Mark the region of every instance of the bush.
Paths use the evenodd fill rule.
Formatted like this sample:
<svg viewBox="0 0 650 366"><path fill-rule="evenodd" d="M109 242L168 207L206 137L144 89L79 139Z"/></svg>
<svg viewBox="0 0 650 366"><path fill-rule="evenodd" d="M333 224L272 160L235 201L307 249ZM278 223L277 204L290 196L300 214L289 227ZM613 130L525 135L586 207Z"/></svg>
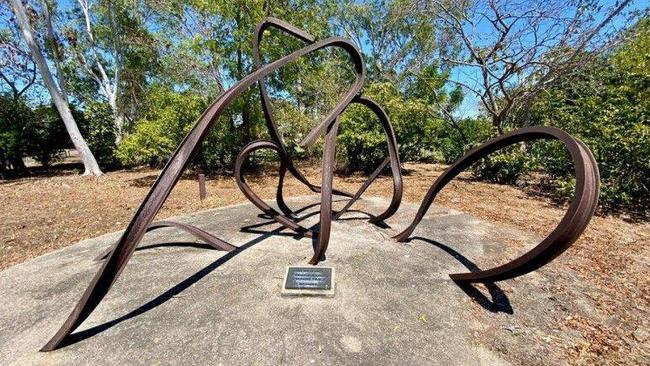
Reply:
<svg viewBox="0 0 650 366"><path fill-rule="evenodd" d="M472 168L472 172L476 178L502 184L514 184L529 170L529 160L521 150L520 146L516 145L508 147L501 151L491 154L475 163Z"/></svg>
<svg viewBox="0 0 650 366"><path fill-rule="evenodd" d="M84 112L83 136L85 137L90 149L101 167L111 167L116 165L118 161L115 155L116 143L115 145L117 131L113 114L109 105L105 103L92 101L86 104Z"/></svg>
<svg viewBox="0 0 650 366"><path fill-rule="evenodd" d="M439 152L441 159L437 160L450 165L472 148L481 144L491 137L494 133L494 129L491 123L486 119L478 117L476 118L468 118L460 120L458 124L458 128L453 127L449 124L444 124L443 129L438 134L435 140L434 144ZM464 137L465 135L465 141L461 136L461 130Z"/></svg>
<svg viewBox="0 0 650 366"><path fill-rule="evenodd" d="M23 122L25 126L27 154L46 167L50 166L57 158L58 153L63 149L71 147L72 145L62 120L56 108L52 105L44 105L34 109L33 114L33 118ZM82 116L71 106L71 110L74 116L77 121L82 120Z"/></svg>
<svg viewBox="0 0 650 366"><path fill-rule="evenodd" d="M33 116L31 109L27 106L23 100L14 101L9 97L0 94L0 174L3 178L14 173L6 171L9 169L15 170L24 168L24 164L22 164L22 158L26 153L27 142L26 127L23 122L32 120Z"/></svg>
<svg viewBox="0 0 650 366"><path fill-rule="evenodd" d="M148 94L146 103L149 107L143 117L134 123L132 131L125 136L119 145L115 154L123 165L140 165L161 166L165 164L201 115L208 106L208 97L187 91L180 92L156 85ZM200 148L192 159L191 164L206 169L231 169L243 142L243 127L240 112L243 108L244 98L240 97L222 115L213 125ZM249 108L250 132L253 139L262 134L260 120L261 114L259 105Z"/></svg>
<svg viewBox="0 0 650 366"><path fill-rule="evenodd" d="M436 117L433 107L418 99L405 99L391 83L375 83L367 86L364 93L382 106L389 116L397 138L400 156L403 161L415 161L427 157L435 157L436 145L435 138L443 127L444 122ZM338 138L341 150L341 157L347 170L361 170L367 172L374 170L377 166L388 154L387 145L383 130L378 120L371 111L362 106L350 106L343 115Z"/></svg>
<svg viewBox="0 0 650 366"><path fill-rule="evenodd" d="M492 134L492 126L487 120L479 118L470 118L459 120L457 128L440 118L438 111L435 106L417 95L405 97L390 83L374 83L367 86L363 93L380 104L388 114L394 129L399 146L400 157L402 161L420 161L450 163L456 160L472 147L482 142ZM371 173L387 155L387 145L383 131L376 117L367 108L360 106L350 106L343 115L339 135L339 141L342 152L341 157L347 170L359 170Z"/></svg>
<svg viewBox="0 0 650 366"><path fill-rule="evenodd" d="M650 203L650 113L650 72L647 67L650 62L650 53L646 52L650 44L650 21L646 20L639 24L629 42L611 56L593 62L574 79L556 87L536 102L533 108L533 116L537 123L561 128L579 138L592 150L598 163L601 176L601 204L612 207L637 207L647 210ZM572 188L573 167L568 155L560 144L541 144L535 155L542 169L548 173L556 193L563 196L573 194Z"/></svg>
<svg viewBox="0 0 650 366"><path fill-rule="evenodd" d="M135 122L131 132L124 137L118 147L115 154L121 163L125 165L139 165L162 166L170 157L190 128L206 107L206 101L199 96L188 93L179 93L163 87L153 87L147 98L147 103L151 106L142 118Z"/></svg>

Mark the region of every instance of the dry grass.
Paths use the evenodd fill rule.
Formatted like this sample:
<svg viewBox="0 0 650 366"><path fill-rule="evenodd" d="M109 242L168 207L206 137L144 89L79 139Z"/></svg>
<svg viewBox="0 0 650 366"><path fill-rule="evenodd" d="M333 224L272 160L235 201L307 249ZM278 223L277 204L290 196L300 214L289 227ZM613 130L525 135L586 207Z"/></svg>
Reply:
<svg viewBox="0 0 650 366"><path fill-rule="evenodd" d="M574 364L607 363L617 364L638 363L650 359L647 327L650 311L650 278L648 274L650 254L650 222L631 222L622 217L600 216L595 218L585 233L571 249L571 259L560 261L560 265L573 269L590 288L598 311L617 320L607 324L579 315L565 319L561 326L580 332L586 341L566 348L567 361ZM68 175L45 178L30 178L0 183L0 270L83 239L123 229L129 221L157 175L156 170L143 169L112 172L98 178ZM461 210L488 221L512 225L542 235L548 233L559 221L565 211L548 199L533 195L512 187L482 183L462 178L451 183L436 202L441 205ZM180 181L158 216L160 218L239 203L246 201L231 177L211 177L208 182L208 199L199 202L197 181L189 177ZM406 164L404 201L419 203L432 182L441 172L443 167L425 164ZM259 175L249 178L250 185L262 198L274 198L275 175ZM388 197L392 191L390 177L381 177L365 194ZM363 182L364 176L336 177L335 186L351 192ZM287 181L286 195L309 194L307 190L292 178ZM319 170L305 167L306 174L314 183L319 180Z"/></svg>

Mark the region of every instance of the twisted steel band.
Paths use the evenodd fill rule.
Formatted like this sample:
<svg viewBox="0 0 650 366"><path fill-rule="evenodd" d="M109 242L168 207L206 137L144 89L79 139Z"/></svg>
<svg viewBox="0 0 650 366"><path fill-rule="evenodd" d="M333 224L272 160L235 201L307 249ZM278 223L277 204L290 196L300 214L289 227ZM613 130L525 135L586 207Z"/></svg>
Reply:
<svg viewBox="0 0 650 366"><path fill-rule="evenodd" d="M264 31L270 28L275 28L284 33L300 40L308 44L313 44L315 41L315 37L308 33L281 20L274 18L267 18L259 23L254 34L253 49L253 60L255 68L258 69L262 66L261 60L260 45ZM274 117L271 102L265 84L264 79L259 79L258 86L261 98L262 109L264 114L267 127L271 140L277 144L281 154L288 156L285 144L278 130ZM320 193L320 187L310 183L306 177L297 169L290 158L287 160L287 167L290 173L313 192ZM283 204L284 202L282 195L282 186L278 186L278 198ZM336 194L348 197L353 196L347 192L335 190ZM286 205L280 209L287 215L292 216L289 212L285 211ZM364 69L361 69L361 77L365 76Z"/></svg>
<svg viewBox="0 0 650 366"><path fill-rule="evenodd" d="M229 252L238 248L204 230L192 225L171 221L159 221L149 225L146 231L147 232L153 231L162 228L173 227L186 232L198 238L216 250ZM99 261L107 258L114 250L114 246L112 246L95 258L95 261Z"/></svg>
<svg viewBox="0 0 650 366"><path fill-rule="evenodd" d="M271 141L255 141L246 145L241 151L236 159L234 175L238 186L247 199L257 207L264 213L285 227L292 230L298 234L303 236L312 237L312 231L296 223L289 218L294 213L286 205L283 200L280 188L283 184L289 162L289 159L284 151L275 143ZM242 167L247 157L255 151L261 149L271 149L277 151L280 157L280 165L277 195L279 207L286 207L280 210L286 213L283 215L268 205L257 195L253 191L246 183L243 174Z"/></svg>
<svg viewBox="0 0 650 366"><path fill-rule="evenodd" d="M535 270L548 263L567 249L581 235L596 210L599 192L599 173L597 165L592 153L582 142L559 129L551 127L532 127L519 129L492 139L473 149L467 153L442 173L433 184L427 193L412 223L403 231L393 238L401 242L407 241L428 210L438 193L454 178L477 161L493 152L515 143L540 139L556 139L562 142L568 150L574 163L576 182L574 197L563 218L554 230L538 245L518 258L500 266L487 270L470 273L462 273L449 275L454 280L460 282L493 282L517 277Z"/></svg>
<svg viewBox="0 0 650 366"><path fill-rule="evenodd" d="M309 263L316 264L324 258L329 241L332 220L337 219L350 208L389 165L393 182L393 194L389 206L381 213L371 218L370 223L378 223L394 215L401 203L403 187L396 137L387 114L377 103L361 95L365 72L363 60L359 51L350 41L336 37L316 41L313 36L280 20L267 18L257 26L253 47L255 71L245 77L212 102L183 140L162 171L119 240L110 250L99 257L106 259L63 325L41 351L55 350L65 344L68 337L93 311L106 295L127 264L145 233L163 227L173 227L189 232L218 250L233 251L236 247L194 226L166 221L151 224L154 218L187 167L190 157L198 148L217 119L236 98L250 87L257 83L261 95L262 105L271 141L254 141L245 146L237 157L235 165L235 180L245 196L265 214L300 236L318 236L318 244ZM263 80L266 76L298 58L325 48L340 48L350 56L356 74L354 82L348 91L334 107L302 140L301 146L310 146L323 134L326 142L323 151L321 185L317 186L309 182L293 163L277 129L269 97ZM517 130L491 140L469 152L446 170L432 185L411 225L395 238L399 241L407 240L424 216L438 193L446 184L477 160L507 145L534 139L558 139L567 147L575 163L576 183L575 196L566 214L556 229L536 247L522 256L499 267L474 273L452 274L452 279L462 282L479 282L496 281L520 276L543 266L567 249L582 233L593 215L597 204L599 184L598 168L592 154L583 143L557 128L536 127ZM383 128L388 147L388 156L367 179L354 195L332 188L336 153L336 139L342 113L353 102L368 108L375 114ZM245 182L242 167L249 155L260 149L276 150L280 159L279 182L276 195L279 212L264 202ZM294 220L296 213L287 206L283 196L283 187L287 171L314 192L320 192L320 225L317 233L300 225ZM306 46L266 65L261 65L259 47L263 32L271 26L305 42ZM338 213L332 210L332 194L344 195L350 199Z"/></svg>
<svg viewBox="0 0 650 366"><path fill-rule="evenodd" d="M337 213L337 218L341 215L356 201L383 170L390 161L394 185L393 196L389 208L370 222L378 222L389 217L396 212L401 201L402 189L402 180L399 159L397 152L397 142L387 114L377 103L366 97L359 95L351 102L363 105L370 109L379 119L386 136L390 156L377 169L354 195L333 188L333 193L352 198L344 209ZM265 121L272 141L277 144L279 154L287 157L287 168L292 175L314 192L319 193L320 187L310 183L307 179L295 166L287 153L286 146L278 131L277 125L274 118L271 102L265 84L264 79L260 79L258 84ZM269 17L260 22L256 28L253 44L253 58L254 66L259 69L262 65L260 49L263 33L270 28L274 28L307 44L312 44L316 41L314 36L277 18ZM290 209L286 206L282 192L283 185L280 183L276 197L279 207L287 216L292 216ZM365 69L362 62L360 74L357 67L357 77L365 78ZM326 120L315 128L320 128Z"/></svg>

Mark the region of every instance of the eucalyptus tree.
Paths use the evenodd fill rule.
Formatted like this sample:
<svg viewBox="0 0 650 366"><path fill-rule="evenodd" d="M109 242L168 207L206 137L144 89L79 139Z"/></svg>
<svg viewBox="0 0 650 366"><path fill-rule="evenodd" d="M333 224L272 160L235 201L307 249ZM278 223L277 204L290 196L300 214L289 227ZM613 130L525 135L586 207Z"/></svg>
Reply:
<svg viewBox="0 0 650 366"><path fill-rule="evenodd" d="M55 81L45 55L43 42L38 36L30 20L30 16L37 19L38 16L34 8L29 8L29 14L22 0L9 0L15 15L15 20L19 28L23 38L30 51L32 58L37 66L42 80L45 85L56 108L61 117L72 142L78 152L85 169L84 175L101 175L102 173L94 156L80 132L77 124L71 112L68 102L66 90L64 85Z"/></svg>
<svg viewBox="0 0 650 366"><path fill-rule="evenodd" d="M8 88L9 94L14 101L18 100L36 83L37 75L37 67L18 30L9 17L10 16L3 3L0 7L1 17L7 24L0 29L0 85L5 86L1 89L4 93Z"/></svg>
<svg viewBox="0 0 650 366"><path fill-rule="evenodd" d="M37 68L13 20L13 14L7 4L0 4L0 18L2 26L0 30L0 96L1 100L0 115L0 177L4 177L7 168L24 172L26 168L22 158L25 152L24 129L25 131L24 120L27 120L30 111L26 104L25 93L36 83L37 75Z"/></svg>
<svg viewBox="0 0 650 366"><path fill-rule="evenodd" d="M376 81L388 81L398 85L409 75L416 74L421 70L430 66L435 62L438 40L434 23L430 22L427 14L411 12L409 7L410 3L404 0L372 0L363 2L351 1L343 1L338 4L337 14L333 18L333 22L343 36L351 39L363 50L367 65L370 79Z"/></svg>
<svg viewBox="0 0 650 366"><path fill-rule="evenodd" d="M58 25L63 36L68 56L65 61L67 68L74 71L71 76L77 79L76 83L83 83L86 77L95 85L97 95L109 105L114 117L117 143L121 140L125 127L125 119L134 108L130 104L138 104L137 88L144 88L143 68L150 72L152 63L157 58L154 41L147 29L148 18L151 14L150 9L145 2L122 0L77 0L70 9L60 16L64 19ZM93 96L83 95L84 99L93 99Z"/></svg>
<svg viewBox="0 0 650 366"><path fill-rule="evenodd" d="M199 92L214 96L245 76L253 70L252 44L255 27L263 18L271 16L285 20L319 37L332 35L328 32L329 15L333 2L314 0L297 1L293 0L279 2L238 0L213 2L200 0L184 1L168 0L156 3L159 26L159 37L165 39L161 53L164 72L160 77L182 89L195 89ZM255 96L252 90L242 96L235 104L236 113L231 114L231 127L240 129L245 143L256 136L255 126L261 116L253 102ZM274 59L299 46L300 42L281 36L283 42L278 42L276 37L268 37L268 33L276 34L273 30L269 30L261 46L266 59ZM295 86L301 84L296 81L301 78L294 64L269 77L270 90L284 88L291 94L296 94Z"/></svg>

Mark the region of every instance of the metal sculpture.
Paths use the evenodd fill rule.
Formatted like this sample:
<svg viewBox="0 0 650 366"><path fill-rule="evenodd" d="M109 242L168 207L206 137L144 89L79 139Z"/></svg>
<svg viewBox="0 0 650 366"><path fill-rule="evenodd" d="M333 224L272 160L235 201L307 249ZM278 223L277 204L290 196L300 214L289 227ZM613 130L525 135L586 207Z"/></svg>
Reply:
<svg viewBox="0 0 650 366"><path fill-rule="evenodd" d="M128 262L145 233L163 227L174 227L191 233L218 250L232 251L236 247L195 226L167 221L151 223L186 168L192 154L202 142L213 124L234 99L254 84L259 87L265 119L271 140L253 142L245 146L237 157L235 167L235 180L245 196L265 214L300 236L317 237L319 242L309 263L317 264L324 256L328 246L332 219L337 219L354 204L385 168L390 166L393 182L393 194L389 206L382 212L370 219L370 223L379 223L395 214L401 202L403 186L396 138L388 116L377 103L361 95L365 74L363 59L358 49L348 40L335 37L317 41L312 35L277 19L267 18L257 26L253 47L253 53L256 70L227 90L210 105L183 140L162 171L117 243L97 259L106 259L64 324L41 351L50 351L64 345L69 335L90 315L105 296ZM355 81L349 90L327 115L309 132L300 145L304 147L311 146L320 135L326 136L323 152L321 186L314 185L296 168L277 129L264 80L270 73L301 57L322 49L331 47L340 48L350 56L356 75ZM536 139L558 139L567 147L575 164L576 182L575 196L563 219L554 231L537 246L517 259L495 268L474 273L452 274L450 278L460 282L484 282L504 280L525 274L543 266L567 249L583 232L596 209L599 187L598 169L592 154L583 143L557 128L534 127L517 130L495 138L472 150L447 169L431 186L410 226L395 237L399 241L406 241L415 229L442 188L461 172L479 159L499 149L514 143ZM351 103L357 103L370 109L378 118L386 137L388 156L368 178L355 194L333 189L333 174L335 162L336 140L340 116ZM276 151L280 158L279 181L276 196L279 212L267 204L250 189L243 176L242 165L250 154L259 149L270 149ZM283 183L287 171L314 192L320 193L320 220L319 231L315 232L298 224L295 220L295 213L285 202L283 195ZM306 43L305 47L266 65L262 65L259 48L263 32L271 26ZM348 197L346 205L336 213L332 209L332 194Z"/></svg>

